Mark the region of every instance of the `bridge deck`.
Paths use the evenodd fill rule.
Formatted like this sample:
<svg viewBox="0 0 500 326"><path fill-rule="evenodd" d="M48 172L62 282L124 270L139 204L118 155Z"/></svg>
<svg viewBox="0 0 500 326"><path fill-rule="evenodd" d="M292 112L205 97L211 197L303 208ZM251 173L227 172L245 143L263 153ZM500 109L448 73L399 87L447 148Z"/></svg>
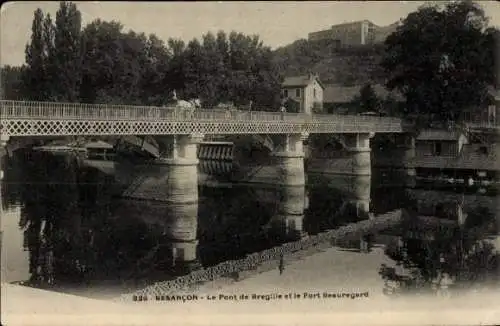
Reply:
<svg viewBox="0 0 500 326"><path fill-rule="evenodd" d="M402 119L397 118L347 115L317 115L256 111L226 110L188 110L176 107L162 107L115 105L70 103L8 101L2 100L0 104L1 133L10 136L101 135L159 135L200 133L205 134L275 134L298 133L358 133L362 132L385 133L400 133L407 129Z"/></svg>

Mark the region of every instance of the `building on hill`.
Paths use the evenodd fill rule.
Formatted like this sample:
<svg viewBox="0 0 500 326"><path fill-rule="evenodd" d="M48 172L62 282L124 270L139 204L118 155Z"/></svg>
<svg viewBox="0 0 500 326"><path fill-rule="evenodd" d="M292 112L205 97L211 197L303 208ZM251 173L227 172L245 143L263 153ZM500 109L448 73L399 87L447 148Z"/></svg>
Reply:
<svg viewBox="0 0 500 326"><path fill-rule="evenodd" d="M389 35L396 31L397 27L401 24L399 21L392 24L385 26L376 26L375 28L374 43L381 43L385 42L385 41Z"/></svg>
<svg viewBox="0 0 500 326"><path fill-rule="evenodd" d="M307 75L286 77L282 85L281 95L284 101L290 99L296 101L298 104L298 111L300 112L309 114L313 113L321 113L323 110L323 97L324 87L317 74L311 73Z"/></svg>
<svg viewBox="0 0 500 326"><path fill-rule="evenodd" d="M378 26L368 20L363 20L347 23L333 25L330 29L309 33L308 38L311 41L326 40L336 40L338 48L339 47L358 45L372 44L384 42L388 35L395 31L399 23L399 22L386 26Z"/></svg>
<svg viewBox="0 0 500 326"><path fill-rule="evenodd" d="M338 114L350 114L359 113L359 103L358 101L361 89L364 85L351 86L347 86L332 84L325 85L323 100L323 104L325 113ZM390 92L382 85L376 84L371 86L379 99L384 113L391 115L397 110L399 106L404 104L404 99L402 95L395 91Z"/></svg>

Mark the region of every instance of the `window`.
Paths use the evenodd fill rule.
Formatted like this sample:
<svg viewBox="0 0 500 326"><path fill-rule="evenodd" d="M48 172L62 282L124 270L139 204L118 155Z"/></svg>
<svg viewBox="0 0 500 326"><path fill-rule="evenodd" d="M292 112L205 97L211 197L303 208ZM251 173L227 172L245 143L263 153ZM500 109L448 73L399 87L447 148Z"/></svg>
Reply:
<svg viewBox="0 0 500 326"><path fill-rule="evenodd" d="M283 92L283 95L286 99L288 96L288 91L286 88Z"/></svg>
<svg viewBox="0 0 500 326"><path fill-rule="evenodd" d="M314 87L313 92L313 97L316 98L316 90Z"/></svg>
<svg viewBox="0 0 500 326"><path fill-rule="evenodd" d="M434 145L434 155L439 156L441 155L442 151L442 144L439 142L435 142Z"/></svg>
<svg viewBox="0 0 500 326"><path fill-rule="evenodd" d="M300 97L301 95L301 89L299 88L297 89L296 90L296 97Z"/></svg>

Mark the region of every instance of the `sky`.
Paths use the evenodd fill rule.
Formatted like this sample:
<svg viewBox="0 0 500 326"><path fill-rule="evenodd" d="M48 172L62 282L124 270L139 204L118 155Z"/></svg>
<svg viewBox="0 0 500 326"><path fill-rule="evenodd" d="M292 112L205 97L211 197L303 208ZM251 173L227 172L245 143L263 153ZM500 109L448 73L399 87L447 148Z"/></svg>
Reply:
<svg viewBox="0 0 500 326"><path fill-rule="evenodd" d="M122 23L125 31L130 30L147 34L153 33L166 42L169 38L179 38L185 41L200 37L208 31L216 32L222 30L229 32L233 30L247 34L258 34L265 44L274 48L289 44L298 39L306 38L309 32L327 29L332 25L347 22L367 19L378 25L387 25L407 16L411 12L416 10L425 1L320 1L294 2L290 1L248 2L228 2L224 1L202 2L97 2L75 2L82 15L82 26L98 18L108 21L116 20ZM60 3L56 1L3 2L0 19L0 66L24 64L24 49L31 36L31 27L34 11L38 8L54 17ZM480 1L490 19L490 25L500 26L500 5L492 1Z"/></svg>

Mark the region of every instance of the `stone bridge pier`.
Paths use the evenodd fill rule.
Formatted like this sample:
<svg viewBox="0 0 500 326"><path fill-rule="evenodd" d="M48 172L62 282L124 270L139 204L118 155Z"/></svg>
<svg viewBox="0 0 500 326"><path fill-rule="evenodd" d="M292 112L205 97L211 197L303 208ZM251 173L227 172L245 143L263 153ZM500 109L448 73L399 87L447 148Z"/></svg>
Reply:
<svg viewBox="0 0 500 326"><path fill-rule="evenodd" d="M371 175L371 155L370 140L374 134L372 133L357 133L355 134L343 134L341 139L342 139L345 146L345 150L350 154L352 161L351 172L352 170L352 175L368 176Z"/></svg>
<svg viewBox="0 0 500 326"><path fill-rule="evenodd" d="M359 176L353 178L350 184L351 188L347 196L348 196L347 205L353 209L353 213L360 219L367 219L372 217L372 214L370 213L371 191L371 178L368 176Z"/></svg>
<svg viewBox="0 0 500 326"><path fill-rule="evenodd" d="M199 134L192 134L188 135L173 135L156 137L156 140L159 146L159 157L139 167L136 172L136 176L132 182L124 192L122 196L137 199L154 200L176 204L194 203L198 202L198 169L197 144L203 140L203 135Z"/></svg>
<svg viewBox="0 0 500 326"><path fill-rule="evenodd" d="M350 213L360 219L366 219L371 218L372 214L370 213L371 193L371 176L359 176L337 175L330 175L326 174L319 177L322 178L327 182L327 187L335 188L337 190L341 192L344 199L344 202L338 214Z"/></svg>
<svg viewBox="0 0 500 326"><path fill-rule="evenodd" d="M277 184L284 186L305 186L305 181L304 158L305 157L303 141L306 140L309 135L305 132L300 134L294 134L280 135L276 140L275 148L272 154L274 162L277 168Z"/></svg>
<svg viewBox="0 0 500 326"><path fill-rule="evenodd" d="M306 234L303 228L303 223L305 212L309 205L308 195L304 186L289 186L278 189L278 195L279 201L277 214L274 215L270 221L271 229L279 235L287 239L296 240L304 237Z"/></svg>
<svg viewBox="0 0 500 326"><path fill-rule="evenodd" d="M159 235L157 245L150 254L144 256L143 261L150 264L152 259L156 262L160 262L164 267L172 271L176 271L181 272L198 268L200 266L197 253L198 247L197 229L198 227L198 203L174 204L164 202L148 200L128 200L123 199L118 209L120 214L129 218L140 220L148 226L155 233Z"/></svg>
<svg viewBox="0 0 500 326"><path fill-rule="evenodd" d="M172 257L172 263L174 267L177 266L192 269L198 266L197 255L198 242L197 238L198 216L198 203L192 203L188 204L177 204L168 206L169 214L164 230L164 234L166 237Z"/></svg>

